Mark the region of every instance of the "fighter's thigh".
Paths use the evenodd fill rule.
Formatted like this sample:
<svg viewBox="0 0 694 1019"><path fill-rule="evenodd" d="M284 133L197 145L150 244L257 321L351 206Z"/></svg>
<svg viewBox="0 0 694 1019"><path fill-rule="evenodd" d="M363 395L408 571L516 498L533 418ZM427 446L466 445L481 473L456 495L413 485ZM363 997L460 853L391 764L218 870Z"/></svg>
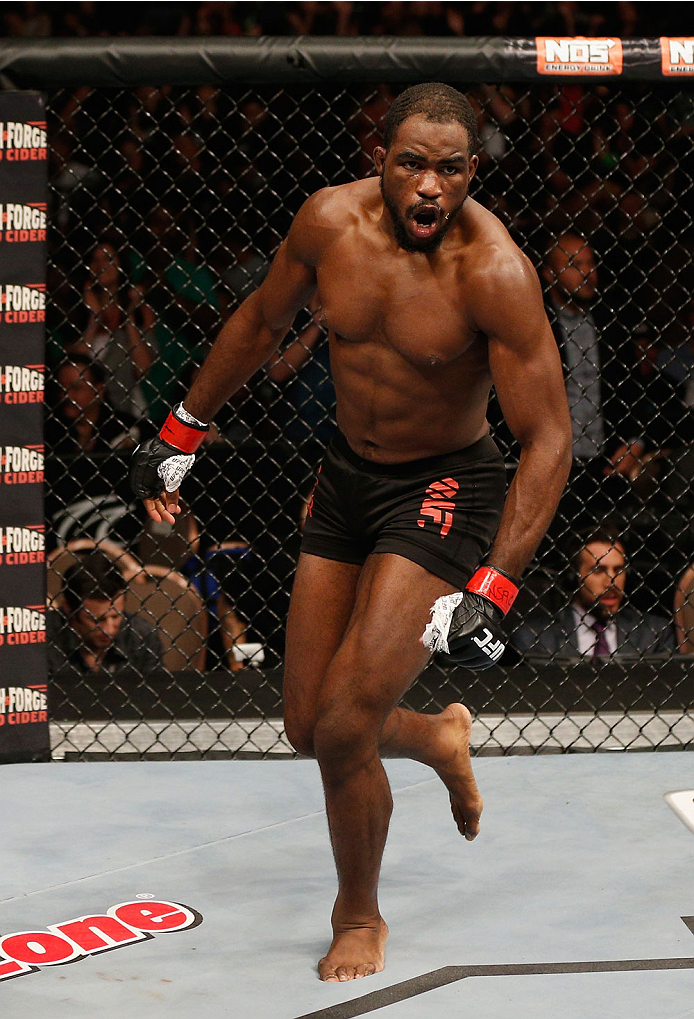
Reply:
<svg viewBox="0 0 694 1019"><path fill-rule="evenodd" d="M397 554L385 553L369 555L360 577L355 605L344 639L331 662L319 691L318 710L320 715L348 710L363 712L383 721L427 663L430 656L420 639L430 618L431 607L438 597L452 593L456 588L415 563Z"/></svg>
<svg viewBox="0 0 694 1019"><path fill-rule="evenodd" d="M292 592L287 624L283 690L285 730L289 739L299 752L310 754L318 692L328 667L343 640L354 606L361 565L338 562L302 552L299 559Z"/></svg>

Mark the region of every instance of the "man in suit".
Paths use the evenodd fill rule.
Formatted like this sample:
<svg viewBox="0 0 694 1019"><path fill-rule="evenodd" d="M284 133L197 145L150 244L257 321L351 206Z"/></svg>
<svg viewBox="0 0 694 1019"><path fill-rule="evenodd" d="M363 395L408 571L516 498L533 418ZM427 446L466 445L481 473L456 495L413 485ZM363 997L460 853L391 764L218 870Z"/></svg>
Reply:
<svg viewBox="0 0 694 1019"><path fill-rule="evenodd" d="M548 288L546 310L561 357L573 430L573 464L568 484L551 532L559 541L568 523L571 528L593 526L607 516L613 516L630 490L626 476L635 456L643 451L640 432L633 434L634 425L623 402L617 394L625 373L624 357L627 335L618 316L600 298L598 270L594 251L586 239L572 231L555 236L545 255L543 278Z"/></svg>
<svg viewBox="0 0 694 1019"><path fill-rule="evenodd" d="M600 295L600 276L594 251L586 239L574 231L553 235L545 253L542 274L545 290L545 308L560 355L571 418L572 436L572 465L568 484L562 496L558 511L549 529L550 549L565 543L567 535L579 528L593 527L606 518L619 519L625 526L629 519L628 502L631 493L628 472L643 449L640 427L635 425L623 400L621 390L626 372L625 355L629 348L629 335L621 316L616 313ZM495 438L514 460L519 453L503 421L498 401L491 399L490 418Z"/></svg>
<svg viewBox="0 0 694 1019"><path fill-rule="evenodd" d="M571 558L575 579L573 596L570 604L553 618L546 613L532 616L513 634L512 645L527 657L585 657L598 659L613 656L630 655L667 654L676 652L672 622L652 613L640 613L624 604L627 563L624 545L617 535L607 527L599 527L578 536Z"/></svg>

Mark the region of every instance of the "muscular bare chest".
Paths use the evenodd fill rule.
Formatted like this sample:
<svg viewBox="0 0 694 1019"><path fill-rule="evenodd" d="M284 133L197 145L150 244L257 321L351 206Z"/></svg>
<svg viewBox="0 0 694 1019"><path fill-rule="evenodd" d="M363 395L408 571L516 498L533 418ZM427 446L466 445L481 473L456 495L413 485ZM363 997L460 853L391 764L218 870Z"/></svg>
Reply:
<svg viewBox="0 0 694 1019"><path fill-rule="evenodd" d="M323 310L323 320L340 341L350 345L377 344L392 351L414 366L444 365L460 357L474 342L476 334L469 324L464 290L461 286L456 265L440 262L434 267L425 259L392 259L367 245L361 246L344 243L331 251L319 268L318 281Z"/></svg>

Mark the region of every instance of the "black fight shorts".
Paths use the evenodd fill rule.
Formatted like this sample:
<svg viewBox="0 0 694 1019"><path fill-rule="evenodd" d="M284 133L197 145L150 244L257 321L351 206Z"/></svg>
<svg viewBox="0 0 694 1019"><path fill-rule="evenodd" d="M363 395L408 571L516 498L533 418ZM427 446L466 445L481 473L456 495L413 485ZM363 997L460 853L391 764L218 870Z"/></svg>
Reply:
<svg viewBox="0 0 694 1019"><path fill-rule="evenodd" d="M339 431L328 446L308 508L301 551L340 562L363 564L370 553L394 553L416 563L457 588L462 590L488 549L499 526L506 486L504 461L494 441L487 435L464 449L447 454L394 465L377 464L357 456Z"/></svg>

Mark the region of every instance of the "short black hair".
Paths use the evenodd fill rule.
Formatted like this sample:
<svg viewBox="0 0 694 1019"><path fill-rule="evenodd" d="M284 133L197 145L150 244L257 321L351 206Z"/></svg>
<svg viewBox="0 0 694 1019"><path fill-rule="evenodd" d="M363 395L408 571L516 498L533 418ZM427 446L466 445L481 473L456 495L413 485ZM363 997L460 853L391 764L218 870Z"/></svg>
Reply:
<svg viewBox="0 0 694 1019"><path fill-rule="evenodd" d="M617 526L611 522L607 522L586 528L578 532L573 538L569 546L569 558L573 568L578 572L581 554L589 544L596 543L606 544L614 547L620 546L626 562L626 548L624 540Z"/></svg>
<svg viewBox="0 0 694 1019"><path fill-rule="evenodd" d="M473 108L468 98L456 89L446 84L438 82L427 82L409 87L393 101L384 119L383 143L386 150L390 147L400 125L410 116L421 115L434 122L443 123L454 121L459 123L466 129L469 145L469 155L475 154L478 144L477 119Z"/></svg>
<svg viewBox="0 0 694 1019"><path fill-rule="evenodd" d="M82 606L85 599L93 599L114 601L126 588L125 578L112 560L103 552L96 550L79 555L78 560L67 569L64 576L62 593L70 613L78 611Z"/></svg>

